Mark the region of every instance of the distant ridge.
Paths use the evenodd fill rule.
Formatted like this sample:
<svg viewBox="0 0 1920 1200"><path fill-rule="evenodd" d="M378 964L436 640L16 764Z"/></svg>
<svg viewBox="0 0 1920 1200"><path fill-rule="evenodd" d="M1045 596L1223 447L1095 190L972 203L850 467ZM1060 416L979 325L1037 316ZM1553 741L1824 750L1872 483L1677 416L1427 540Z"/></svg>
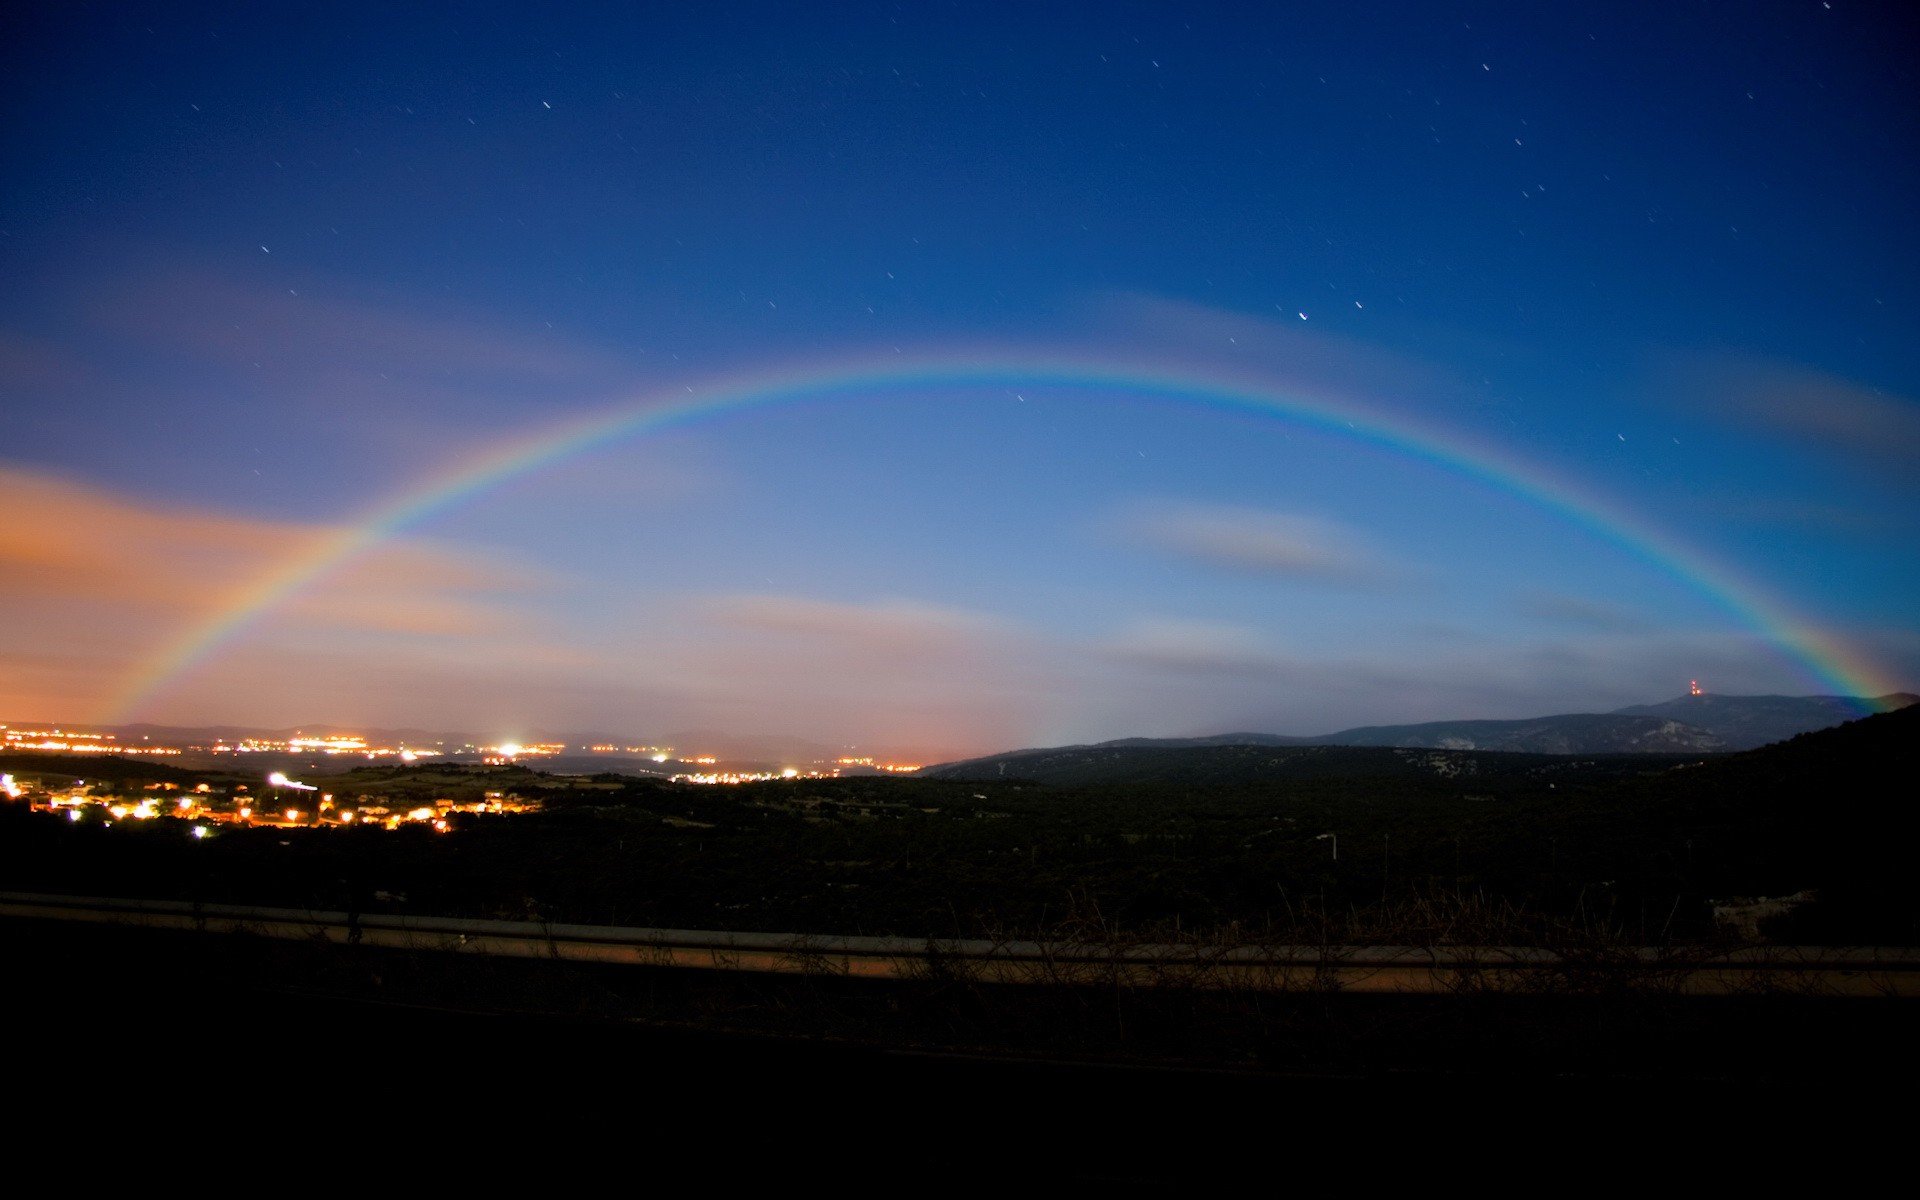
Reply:
<svg viewBox="0 0 1920 1200"><path fill-rule="evenodd" d="M1317 744L1475 750L1557 754L1652 753L1718 752L1737 748L1710 729L1657 715L1566 714L1529 719L1444 721L1402 726L1361 727L1311 740Z"/></svg>
<svg viewBox="0 0 1920 1200"><path fill-rule="evenodd" d="M1902 692L1874 698L1827 696L1742 696L1705 693L1678 697L1658 704L1631 706L1603 714L1570 714L1518 720L1471 720L1357 728L1317 737L1298 739L1292 744L1382 745L1552 753L1650 753L1747 750L1880 712L1894 711L1920 702L1920 696Z"/></svg>
<svg viewBox="0 0 1920 1200"><path fill-rule="evenodd" d="M1361 727L1313 737L1252 733L1239 733L1187 738L1131 738L1099 743L1101 747L1142 747L1181 748L1236 745L1275 746L1335 746L1452 749L1558 754L1719 752L1731 747L1709 729L1661 716L1598 714L1568 714L1531 719L1442 721L1408 725Z"/></svg>
<svg viewBox="0 0 1920 1200"><path fill-rule="evenodd" d="M1455 786L1525 778L1550 778L1565 782L1618 778L1698 760L1692 756L1594 756L1583 759L1554 755L1468 750L1329 745L1289 746L1236 744L1181 746L1100 744L1024 751L926 768L919 777L957 781L1025 781L1060 787L1163 785L1205 787L1335 780L1372 780L1423 783L1448 780Z"/></svg>
<svg viewBox="0 0 1920 1200"><path fill-rule="evenodd" d="M1876 713L1896 711L1920 703L1920 696L1904 692L1866 699L1836 696L1734 696L1705 693L1678 697L1658 704L1634 706L1615 710L1617 714L1666 718L1704 729L1722 739L1730 749L1751 749Z"/></svg>
<svg viewBox="0 0 1920 1200"><path fill-rule="evenodd" d="M1354 747L1559 755L1700 754L1749 750L1876 713L1894 711L1920 703L1920 695L1897 693L1875 698L1697 695L1600 714L1566 714L1529 719L1440 721L1406 725L1361 727L1313 737L1248 732L1180 738L1125 738L1090 745L1031 749L932 766L921 773L930 778L1036 778L1064 773L1078 780L1101 775L1095 763L1104 759L1115 769L1127 758L1126 772L1139 771L1148 761L1136 753L1247 747L1275 748ZM1153 761L1150 772L1157 778L1180 778L1179 756ZM1212 777L1225 765L1215 757L1187 757L1192 770Z"/></svg>

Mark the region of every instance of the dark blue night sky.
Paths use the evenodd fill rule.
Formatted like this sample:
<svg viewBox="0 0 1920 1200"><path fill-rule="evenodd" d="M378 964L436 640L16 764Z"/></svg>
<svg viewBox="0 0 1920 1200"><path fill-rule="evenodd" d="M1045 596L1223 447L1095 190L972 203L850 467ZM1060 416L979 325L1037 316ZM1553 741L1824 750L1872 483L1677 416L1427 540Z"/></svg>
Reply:
<svg viewBox="0 0 1920 1200"><path fill-rule="evenodd" d="M776 731L935 754L1092 737L1590 710L1670 697L1696 677L1719 692L1885 690L1920 680L1920 405L1916 23L1902 6L1812 2L1734 5L882 5L394 6L20 5L5 16L6 183L0 198L1 717L412 724L458 728ZM832 380L831 364L889 360L994 363L993 370L821 387L660 423L478 486L265 603L273 581L420 489L600 411L670 406L740 378ZM1232 378L1277 401L1269 413L1223 404L1203 383ZM1061 359L1109 367L1076 379L1021 369Z"/></svg>

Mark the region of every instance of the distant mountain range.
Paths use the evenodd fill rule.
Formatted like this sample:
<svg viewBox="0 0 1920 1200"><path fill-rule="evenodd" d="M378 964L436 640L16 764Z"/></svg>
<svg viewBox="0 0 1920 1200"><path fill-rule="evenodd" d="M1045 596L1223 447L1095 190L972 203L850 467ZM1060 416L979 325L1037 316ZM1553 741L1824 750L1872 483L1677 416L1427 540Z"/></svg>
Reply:
<svg viewBox="0 0 1920 1200"><path fill-rule="evenodd" d="M1920 703L1920 696L1899 692L1867 700L1836 696L1733 696L1709 694L1684 695L1662 703L1616 709L1617 715L1651 717L1683 722L1708 731L1725 741L1727 750L1744 750L1782 741L1802 733L1828 728L1872 713L1895 711Z"/></svg>
<svg viewBox="0 0 1920 1200"><path fill-rule="evenodd" d="M927 768L915 777L952 781L994 782L1027 781L1053 787L1100 787L1158 785L1204 787L1335 780L1370 780L1400 786L1409 783L1444 781L1470 789L1523 778L1551 779L1565 782L1596 782L1657 771L1698 760L1692 755L1609 755L1588 757L1470 750L1336 745L1209 744L1182 746L1105 743L1023 751Z"/></svg>
<svg viewBox="0 0 1920 1200"><path fill-rule="evenodd" d="M1872 714L1906 708L1920 701L1920 696L1899 693L1876 698L1696 695L1599 714L1569 714L1517 720L1456 720L1407 725L1362 727L1311 738L1247 732L1184 738L1128 738L1088 745L1024 750L933 766L920 773L923 777L956 779L1025 778L1045 782L1091 783L1117 777L1169 779L1194 775L1218 776L1233 756L1167 754L1172 751L1237 748L1355 747L1559 755L1700 754L1747 750ZM1241 755L1255 776L1306 769L1314 757L1290 755L1263 760Z"/></svg>

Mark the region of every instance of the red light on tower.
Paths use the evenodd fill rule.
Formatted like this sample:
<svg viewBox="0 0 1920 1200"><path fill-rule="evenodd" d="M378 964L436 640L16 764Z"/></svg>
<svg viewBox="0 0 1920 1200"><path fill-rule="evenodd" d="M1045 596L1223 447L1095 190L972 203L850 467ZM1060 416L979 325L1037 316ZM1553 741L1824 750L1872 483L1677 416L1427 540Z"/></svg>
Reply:
<svg viewBox="0 0 1920 1200"><path fill-rule="evenodd" d="M1699 696L1703 694L1702 688L1696 679L1690 682L1690 695L1695 696Z"/></svg>

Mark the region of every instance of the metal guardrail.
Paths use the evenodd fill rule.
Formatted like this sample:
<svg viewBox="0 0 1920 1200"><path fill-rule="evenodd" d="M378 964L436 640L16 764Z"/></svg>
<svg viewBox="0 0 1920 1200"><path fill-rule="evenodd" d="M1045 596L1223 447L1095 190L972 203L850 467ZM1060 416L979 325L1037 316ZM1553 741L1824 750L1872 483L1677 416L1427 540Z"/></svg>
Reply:
<svg viewBox="0 0 1920 1200"><path fill-rule="evenodd" d="M1589 954L1521 946L1284 946L912 938L666 929L312 910L155 900L0 892L0 916L360 944L395 949L611 964L884 979L961 978L982 983L1202 987L1371 993L1578 992L1623 986L1681 994L1794 994L1873 997L1920 997L1920 947L1611 948Z"/></svg>

